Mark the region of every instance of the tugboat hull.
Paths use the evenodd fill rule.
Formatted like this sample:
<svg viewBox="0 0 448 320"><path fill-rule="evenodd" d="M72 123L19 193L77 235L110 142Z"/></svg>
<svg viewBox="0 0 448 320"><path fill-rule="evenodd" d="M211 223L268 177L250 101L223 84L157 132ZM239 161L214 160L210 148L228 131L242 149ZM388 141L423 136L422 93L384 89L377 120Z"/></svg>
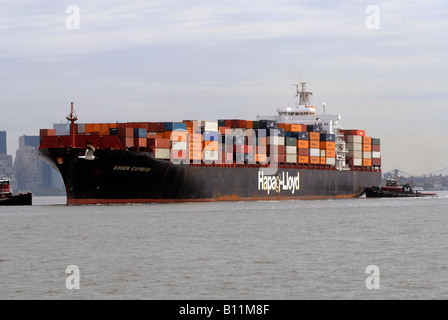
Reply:
<svg viewBox="0 0 448 320"><path fill-rule="evenodd" d="M0 206L17 206L32 205L32 193L24 193L26 194L21 194L12 196L7 198L0 199Z"/></svg>

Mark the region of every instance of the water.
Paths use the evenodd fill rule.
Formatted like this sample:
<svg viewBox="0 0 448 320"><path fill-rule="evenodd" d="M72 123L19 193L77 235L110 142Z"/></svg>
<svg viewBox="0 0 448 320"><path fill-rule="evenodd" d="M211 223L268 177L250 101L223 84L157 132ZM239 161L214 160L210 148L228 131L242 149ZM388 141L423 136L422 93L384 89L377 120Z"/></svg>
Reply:
<svg viewBox="0 0 448 320"><path fill-rule="evenodd" d="M0 299L270 299L274 300L327 299L448 299L448 192L439 192L439 198L401 199L362 199L312 201L195 203L171 204L81 206L72 207L64 206L65 198L35 198L32 207L0 207ZM68 265L76 265L80 270L80 288L71 290L66 288L66 280L73 275L65 273ZM368 289L366 268L373 264L379 268L379 289Z"/></svg>

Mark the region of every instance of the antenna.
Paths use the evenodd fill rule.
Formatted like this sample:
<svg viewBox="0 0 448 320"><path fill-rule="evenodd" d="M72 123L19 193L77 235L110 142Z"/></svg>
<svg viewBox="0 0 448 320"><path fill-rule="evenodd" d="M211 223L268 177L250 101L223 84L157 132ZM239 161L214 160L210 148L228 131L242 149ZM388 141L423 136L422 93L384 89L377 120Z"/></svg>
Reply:
<svg viewBox="0 0 448 320"><path fill-rule="evenodd" d="M323 114L325 115L326 102L323 102Z"/></svg>

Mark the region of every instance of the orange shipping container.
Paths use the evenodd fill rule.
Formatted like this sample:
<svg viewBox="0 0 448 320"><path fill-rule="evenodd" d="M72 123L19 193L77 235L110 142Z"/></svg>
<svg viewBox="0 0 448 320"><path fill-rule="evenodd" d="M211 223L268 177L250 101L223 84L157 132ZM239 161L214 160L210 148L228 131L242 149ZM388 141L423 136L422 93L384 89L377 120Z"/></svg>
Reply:
<svg viewBox="0 0 448 320"><path fill-rule="evenodd" d="M370 167L372 166L372 160L370 159L363 159L363 166Z"/></svg>
<svg viewBox="0 0 448 320"><path fill-rule="evenodd" d="M193 151L201 151L202 153L202 146L203 148L202 142L191 142L190 145L190 150Z"/></svg>
<svg viewBox="0 0 448 320"><path fill-rule="evenodd" d="M311 148L319 149L320 147L320 141L316 140L311 140L309 141L310 145L310 149Z"/></svg>
<svg viewBox="0 0 448 320"><path fill-rule="evenodd" d="M290 131L295 132L302 132L303 130L303 129L302 125L296 124L291 124Z"/></svg>
<svg viewBox="0 0 448 320"><path fill-rule="evenodd" d="M320 144L320 149L331 150L331 149L335 149L335 142L327 141L321 141Z"/></svg>
<svg viewBox="0 0 448 320"><path fill-rule="evenodd" d="M309 135L309 140L316 140L320 141L320 134L317 132L310 132L308 133Z"/></svg>
<svg viewBox="0 0 448 320"><path fill-rule="evenodd" d="M307 164L309 163L309 157L307 156L298 156L298 163Z"/></svg>
<svg viewBox="0 0 448 320"><path fill-rule="evenodd" d="M297 147L303 149L308 149L309 147L309 141L307 140L297 140Z"/></svg>
<svg viewBox="0 0 448 320"><path fill-rule="evenodd" d="M203 141L203 150L206 151L218 151L218 142L216 141Z"/></svg>
<svg viewBox="0 0 448 320"><path fill-rule="evenodd" d="M372 142L371 137L363 136L362 139L362 143L365 144L371 144Z"/></svg>
<svg viewBox="0 0 448 320"><path fill-rule="evenodd" d="M202 134L196 133L192 133L194 134L190 135L190 141L193 142L202 142Z"/></svg>
<svg viewBox="0 0 448 320"><path fill-rule="evenodd" d="M245 128L248 129L253 129L253 121L249 120L246 120Z"/></svg>
<svg viewBox="0 0 448 320"><path fill-rule="evenodd" d="M320 157L320 164L324 164L325 166L326 162L326 158L324 157Z"/></svg>
<svg viewBox="0 0 448 320"><path fill-rule="evenodd" d="M372 145L370 144L363 144L362 147L363 151L367 151L368 152L372 151Z"/></svg>
<svg viewBox="0 0 448 320"><path fill-rule="evenodd" d="M310 163L313 164L320 164L320 157L310 157Z"/></svg>
<svg viewBox="0 0 448 320"><path fill-rule="evenodd" d="M256 162L265 163L267 162L267 158L266 154L258 154L257 152L256 157Z"/></svg>
<svg viewBox="0 0 448 320"><path fill-rule="evenodd" d="M333 158L336 156L336 151L333 149L327 149L326 152L326 157Z"/></svg>
<svg viewBox="0 0 448 320"><path fill-rule="evenodd" d="M170 136L170 140L173 141L187 141L187 132L183 131L172 131L171 135Z"/></svg>
<svg viewBox="0 0 448 320"><path fill-rule="evenodd" d="M193 160L202 160L202 151L190 151L190 159Z"/></svg>
<svg viewBox="0 0 448 320"><path fill-rule="evenodd" d="M163 138L168 139L170 139L172 132L173 131L166 131L162 132L162 134Z"/></svg>

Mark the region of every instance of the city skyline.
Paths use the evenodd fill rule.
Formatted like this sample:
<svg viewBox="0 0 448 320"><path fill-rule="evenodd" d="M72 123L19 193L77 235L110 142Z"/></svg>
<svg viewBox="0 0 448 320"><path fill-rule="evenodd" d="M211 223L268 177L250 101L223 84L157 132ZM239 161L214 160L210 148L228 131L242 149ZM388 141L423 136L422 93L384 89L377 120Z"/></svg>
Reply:
<svg viewBox="0 0 448 320"><path fill-rule="evenodd" d="M23 2L3 1L0 22L1 103L3 112L0 122L0 130L7 132L8 153L15 156L20 135L38 135L41 128L52 128L54 123L64 122L73 100L80 123L97 122L212 120L231 118L254 120L258 114L275 114L276 108L293 104L295 89L291 84L303 81L314 95L314 104L320 113L325 101L327 113L341 114L343 127L350 129L365 129L367 135L381 139L383 171L389 171L396 168L419 176L448 167L448 151L445 147L447 131L446 52L448 41L444 35L448 22L444 18L448 10L442 1L380 1L373 3L365 1L348 1L341 4L328 1L282 1L215 2L199 1L119 1L112 4L105 1L63 1Z"/></svg>

